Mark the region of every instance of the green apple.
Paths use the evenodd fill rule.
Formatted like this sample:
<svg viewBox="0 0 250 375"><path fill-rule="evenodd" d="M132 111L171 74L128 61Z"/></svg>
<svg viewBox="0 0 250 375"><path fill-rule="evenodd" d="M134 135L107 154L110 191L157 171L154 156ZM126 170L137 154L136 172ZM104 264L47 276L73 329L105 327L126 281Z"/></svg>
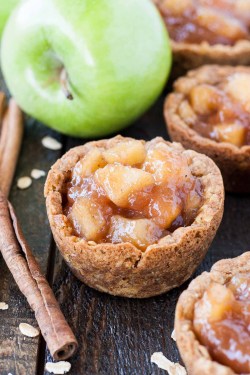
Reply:
<svg viewBox="0 0 250 375"><path fill-rule="evenodd" d="M1 37L3 30L8 19L12 11L15 7L20 1L21 0L0 0L0 37Z"/></svg>
<svg viewBox="0 0 250 375"><path fill-rule="evenodd" d="M132 122L146 110L156 99L165 85L171 67L171 52L166 28L157 10L150 0L26 0L20 4L9 19L3 36L1 52L2 69L10 91L24 111L51 127L65 134L84 137L102 136L120 130Z"/></svg>

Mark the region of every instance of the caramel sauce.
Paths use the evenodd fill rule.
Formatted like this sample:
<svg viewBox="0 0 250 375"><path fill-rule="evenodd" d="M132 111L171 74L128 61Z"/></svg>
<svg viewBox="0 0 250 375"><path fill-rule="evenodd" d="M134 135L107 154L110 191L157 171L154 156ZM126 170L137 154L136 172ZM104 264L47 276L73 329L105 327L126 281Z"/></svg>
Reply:
<svg viewBox="0 0 250 375"><path fill-rule="evenodd" d="M188 43L199 44L205 41L211 45L219 44L228 45L234 45L238 40L250 40L249 28L250 26L250 5L248 1L224 0L167 0L159 2L158 6L167 26L171 39L177 42L184 42Z"/></svg>
<svg viewBox="0 0 250 375"><path fill-rule="evenodd" d="M250 374L250 274L236 276L225 286L216 284L212 284L199 302L195 305L194 322L194 327L197 335L201 343L207 347L213 359L224 365L229 367L238 374Z"/></svg>
<svg viewBox="0 0 250 375"><path fill-rule="evenodd" d="M196 216L201 203L202 194L200 181L191 174L185 158L173 155L168 160L168 153L159 155L163 158L160 162L165 174L169 174L168 178L158 173L156 178L153 173L145 171L156 167L159 173L159 164L154 165L147 162L124 167L121 163L107 164L102 168L98 168L88 176L79 175L79 164L76 168L77 174L73 170L71 180L67 183L64 201L64 213L72 223L75 235L99 243L111 242L115 243L124 242L130 242L142 250L146 249L149 245L156 242L162 237L181 226L186 226L191 224ZM142 176L138 180L124 187L125 183L118 175L118 185L114 180L122 167L130 178L130 173L136 174L141 170ZM183 172L178 168L179 174L173 169L183 163ZM86 220L90 220L91 224L86 228ZM164 167L165 157L169 169ZM84 157L79 163L84 166ZM143 181L145 179L145 187Z"/></svg>
<svg viewBox="0 0 250 375"><path fill-rule="evenodd" d="M96 243L113 242L107 232L110 222L112 216L118 215L128 219L153 219L159 226L156 237L158 239L173 231L179 227L190 225L193 221L198 211L198 207L188 212L185 211L185 197L190 193L190 188L195 190L197 194L196 200L202 197L201 188L199 181L194 181L191 187L189 181L177 192L175 186L166 185L159 187L155 186L150 189L143 190L136 194L130 195L128 208L121 208L110 201L101 187L97 185L93 177L84 179L76 185L72 182L68 184L67 203L64 209L64 213L69 217L73 205L78 197L87 196L99 207L105 219L106 225L103 229L103 234ZM166 212L161 211L170 204L173 207L181 207L180 212L174 219L166 229L163 222L166 220ZM81 232L78 226L74 224L76 236L81 236ZM145 249L143 242L140 248ZM171 211L169 215L171 221Z"/></svg>

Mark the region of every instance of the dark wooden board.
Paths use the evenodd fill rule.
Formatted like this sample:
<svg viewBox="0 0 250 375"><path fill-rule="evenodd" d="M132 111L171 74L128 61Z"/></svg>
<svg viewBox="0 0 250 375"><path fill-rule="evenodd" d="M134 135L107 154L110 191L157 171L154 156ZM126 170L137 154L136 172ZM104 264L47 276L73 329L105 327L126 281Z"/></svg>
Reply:
<svg viewBox="0 0 250 375"><path fill-rule="evenodd" d="M181 287L161 296L144 300L133 300L115 297L100 293L80 283L71 273L61 258L53 243L46 215L43 194L44 179L34 181L32 187L25 191L19 191L16 187L16 178L30 173L31 169L37 167L47 171L49 167L58 157L59 153L43 149L40 139L46 134L52 134L63 141L64 151L85 141L62 137L30 119L26 124L26 133L11 195L11 199L16 209L28 241L48 278L53 282L53 288L64 313L79 341L80 346L76 355L70 361L72 365L71 375L153 375L166 373L150 363L150 355L156 351L161 351L173 361L181 361L175 343L170 337L173 329L175 305L181 291L187 287L188 282ZM0 374L24 375L45 375L44 362L52 360L42 340L24 338L18 331L19 322L28 322L35 325L34 316L15 285L0 256L0 300L9 303L9 310L0 312ZM222 258L237 256L249 248L250 197L246 196L227 195L223 222L206 257L194 275L210 269L213 263ZM163 97L144 116L131 127L125 130L122 134L148 140L158 135L168 139L162 115Z"/></svg>

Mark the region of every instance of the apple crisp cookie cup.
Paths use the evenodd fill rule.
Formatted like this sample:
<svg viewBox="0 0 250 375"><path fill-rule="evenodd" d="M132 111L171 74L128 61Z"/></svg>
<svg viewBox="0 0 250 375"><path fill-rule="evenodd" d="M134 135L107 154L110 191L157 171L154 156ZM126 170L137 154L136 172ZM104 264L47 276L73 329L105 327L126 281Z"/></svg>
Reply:
<svg viewBox="0 0 250 375"><path fill-rule="evenodd" d="M167 96L164 107L164 115L168 132L172 140L181 143L185 148L194 150L198 152L203 153L213 159L220 169L222 174L226 191L238 193L250 193L250 145L246 144L240 145L229 143L229 141L217 140L201 135L194 127L195 121L200 121L196 111L190 105L188 97L193 89L196 89L200 85L215 87L221 80L225 80L227 76L245 74L250 75L250 69L247 67L238 67L211 65L206 65L202 67L191 71L184 76L176 80L174 84L174 91ZM198 96L200 112L207 105L204 101L202 95ZM220 99L214 98L212 92L208 100L220 103ZM209 120L209 116L215 115L211 109L211 115L208 113L205 118L204 125ZM234 91L236 96L239 89ZM237 118L233 121L236 123Z"/></svg>
<svg viewBox="0 0 250 375"><path fill-rule="evenodd" d="M175 316L175 329L177 345L184 363L187 369L188 374L197 375L203 374L204 375L233 375L240 374L230 367L216 360L211 353L209 348L201 343L194 329L195 309L197 309L197 305L202 299L207 290L213 285L221 287L226 285L235 277L240 277L250 274L250 252L247 252L235 258L221 260L214 264L210 272L205 272L193 280L187 289L180 296L177 304ZM203 310L199 313L203 316ZM247 374L250 373L248 369Z"/></svg>
<svg viewBox="0 0 250 375"><path fill-rule="evenodd" d="M205 156L190 150L184 150L180 144L166 142L161 138L157 138L150 142L156 145L164 145L175 152L186 157L192 175L200 181L202 189L202 203L192 223L185 227L180 227L172 232L167 234L143 250L129 242L115 243L97 243L83 238L75 233L73 226L63 209L65 191L72 174L72 170L78 162L84 158L92 148L110 149L126 141L132 141L132 139L118 136L111 139L91 142L70 150L51 167L45 186L45 193L48 216L54 237L58 247L66 262L78 278L88 285L100 291L115 295L138 298L143 298L158 295L180 285L190 277L205 255L214 237L220 223L223 214L224 200L224 190L222 178L219 170L212 160ZM143 146L147 143L140 141Z"/></svg>

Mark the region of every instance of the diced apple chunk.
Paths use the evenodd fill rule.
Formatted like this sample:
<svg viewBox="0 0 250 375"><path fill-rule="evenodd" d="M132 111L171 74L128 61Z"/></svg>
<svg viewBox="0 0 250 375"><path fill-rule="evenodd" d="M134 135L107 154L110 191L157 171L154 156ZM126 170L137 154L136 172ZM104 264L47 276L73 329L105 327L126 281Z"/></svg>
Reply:
<svg viewBox="0 0 250 375"><path fill-rule="evenodd" d="M193 109L190 105L187 100L183 100L185 101L182 101L179 107L178 111L181 118L189 125L191 125L195 123L197 119L197 117Z"/></svg>
<svg viewBox="0 0 250 375"><path fill-rule="evenodd" d="M210 287L207 292L207 296L210 306L210 314L209 319L211 322L214 321L218 321L222 319L225 315L225 313L231 310L232 310L233 306L236 302L232 291L224 286L219 284L214 283Z"/></svg>
<svg viewBox="0 0 250 375"><path fill-rule="evenodd" d="M130 140L132 141L118 143L117 145L109 149L104 151L103 154L104 157L107 162L108 163L112 164L116 162L126 165L134 165L143 163L144 159L145 159L146 153L145 148L142 142L137 140Z"/></svg>
<svg viewBox="0 0 250 375"><path fill-rule="evenodd" d="M189 95L190 103L192 107L197 114L203 115L207 115L211 113L212 111L216 110L218 106L219 94L217 90L213 87L206 84L202 84L200 85L192 88Z"/></svg>
<svg viewBox="0 0 250 375"><path fill-rule="evenodd" d="M106 222L103 216L100 208L97 203L92 200L88 197L79 197L77 199L72 207L72 210L69 216L73 223L75 228L77 228L78 232L82 236L87 240L98 241L102 236L104 232L106 226Z"/></svg>
<svg viewBox="0 0 250 375"><path fill-rule="evenodd" d="M224 15L222 16L220 12L208 7L199 7L197 10L197 16L195 20L197 24L211 31L220 36L233 40L244 39L247 35L247 29L244 25L240 20Z"/></svg>
<svg viewBox="0 0 250 375"><path fill-rule="evenodd" d="M176 192L170 191L170 189L166 189L154 199L148 208L148 213L150 217L152 217L157 225L164 229L168 229L176 218L179 216L182 210L182 204L180 199L176 195L175 197Z"/></svg>
<svg viewBox="0 0 250 375"><path fill-rule="evenodd" d="M214 131L217 138L220 142L228 142L235 145L236 146L240 147L244 145L245 144L246 130L244 126L238 123L234 123L232 124L221 124L214 126Z"/></svg>
<svg viewBox="0 0 250 375"><path fill-rule="evenodd" d="M97 169L104 167L107 164L103 156L101 151L97 148L92 148L85 156L84 158L77 162L77 163L74 168L73 173L73 178L82 177L82 178L87 177L94 173Z"/></svg>
<svg viewBox="0 0 250 375"><path fill-rule="evenodd" d="M133 168L129 166L124 166L119 164L111 165L109 164L103 168L96 171L95 176L96 181L100 184L105 191L109 199L118 206L123 208L127 208L130 194L152 187L154 184L154 179L151 174L139 169Z"/></svg>
<svg viewBox="0 0 250 375"><path fill-rule="evenodd" d="M142 250L144 250L150 245L156 242L162 235L162 230L155 224L153 220L145 219L129 219L122 217L118 215L112 217L108 238L110 238L111 242L116 243L127 242L131 243Z"/></svg>
<svg viewBox="0 0 250 375"><path fill-rule="evenodd" d="M170 178L173 170L173 166L170 153L166 150L164 150L160 148L153 148L148 150L147 154L143 168L146 171L154 175L155 181L158 183L166 182L168 178Z"/></svg>
<svg viewBox="0 0 250 375"><path fill-rule="evenodd" d="M149 149L144 163L143 169L148 172L153 174L157 184L166 183L169 181L173 181L174 178L177 181L179 177L187 174L189 176L190 172L187 165L185 165L185 160L178 154L170 151L165 147L161 147L159 144L158 147Z"/></svg>
<svg viewBox="0 0 250 375"><path fill-rule="evenodd" d="M230 76L228 80L228 82L225 88L226 92L233 98L240 102L246 110L250 112L250 74L245 73L241 72L242 73L236 73Z"/></svg>

